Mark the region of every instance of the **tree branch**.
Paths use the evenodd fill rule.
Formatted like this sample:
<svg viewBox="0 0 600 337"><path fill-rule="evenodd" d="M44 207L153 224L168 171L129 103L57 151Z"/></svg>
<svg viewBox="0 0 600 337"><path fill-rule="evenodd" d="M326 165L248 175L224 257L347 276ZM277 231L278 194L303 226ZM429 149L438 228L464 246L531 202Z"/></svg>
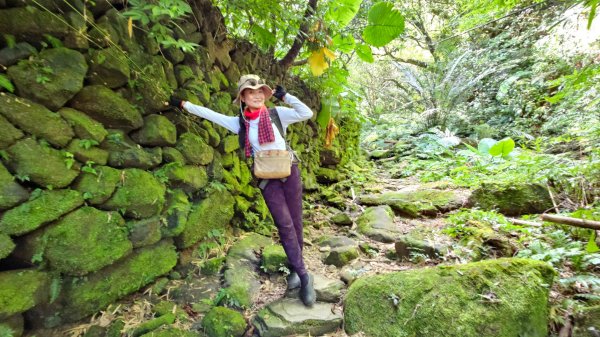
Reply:
<svg viewBox="0 0 600 337"><path fill-rule="evenodd" d="M299 54L308 33L309 27L309 19L316 11L317 4L317 0L309 0L308 5L304 14L303 21L297 34L293 44L287 54L278 62L281 67L286 70L290 67L295 59Z"/></svg>

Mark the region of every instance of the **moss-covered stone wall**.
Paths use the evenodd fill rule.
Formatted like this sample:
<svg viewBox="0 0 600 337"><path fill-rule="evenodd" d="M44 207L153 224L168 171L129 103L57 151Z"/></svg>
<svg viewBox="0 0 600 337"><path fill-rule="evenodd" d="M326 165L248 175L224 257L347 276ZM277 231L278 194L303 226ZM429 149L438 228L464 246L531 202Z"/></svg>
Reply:
<svg viewBox="0 0 600 337"><path fill-rule="evenodd" d="M24 325L49 327L80 319L137 290L170 271L215 229L225 233L238 229L253 230L268 228L271 220L260 192L253 184L249 166L240 155L237 137L220 127L164 105L172 93L225 114L235 115L238 109L232 103L239 75L256 72L273 84L282 84L318 113L320 106L319 95L297 79L285 76L271 57L263 54L247 42L228 40L221 13L207 0L200 0L193 3L194 15L175 32L176 38L199 44L195 53L184 53L174 48L162 49L147 33L147 27L134 28L130 37L127 20L122 14L122 2L111 1L0 0L0 74L15 87L11 93L4 84L0 89L0 328L10 327L18 336ZM341 133L332 149L323 149L323 135L314 119L288 128L288 139L299 154L305 186L308 190L318 188L315 172L323 165L333 168L357 153L358 127L354 121L341 121Z"/></svg>

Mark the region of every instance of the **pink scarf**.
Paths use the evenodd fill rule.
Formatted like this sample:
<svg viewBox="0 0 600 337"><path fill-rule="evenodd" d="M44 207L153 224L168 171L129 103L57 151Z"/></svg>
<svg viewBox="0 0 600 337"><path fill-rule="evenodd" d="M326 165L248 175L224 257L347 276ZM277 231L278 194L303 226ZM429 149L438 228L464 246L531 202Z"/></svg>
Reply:
<svg viewBox="0 0 600 337"><path fill-rule="evenodd" d="M268 109L264 106L256 111L251 111L247 107L244 111L244 114L247 119L245 122L246 129L245 150L246 157L251 157L251 148L249 140L249 124L248 119L253 120L259 117L258 134L258 140L261 145L265 143L274 142L275 138L273 129L270 118Z"/></svg>

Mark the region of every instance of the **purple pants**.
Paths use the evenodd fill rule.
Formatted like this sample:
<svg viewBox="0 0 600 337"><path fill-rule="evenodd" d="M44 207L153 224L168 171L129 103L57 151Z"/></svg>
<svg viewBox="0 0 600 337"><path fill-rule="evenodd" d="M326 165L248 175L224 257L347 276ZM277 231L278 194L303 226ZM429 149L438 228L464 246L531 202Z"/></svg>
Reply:
<svg viewBox="0 0 600 337"><path fill-rule="evenodd" d="M284 181L277 179L270 180L262 191L262 194L276 225L282 245L285 251L292 269L298 273L298 275L303 275L307 273L302 256L303 244L302 201L302 186L300 173L296 163L291 167L291 175Z"/></svg>

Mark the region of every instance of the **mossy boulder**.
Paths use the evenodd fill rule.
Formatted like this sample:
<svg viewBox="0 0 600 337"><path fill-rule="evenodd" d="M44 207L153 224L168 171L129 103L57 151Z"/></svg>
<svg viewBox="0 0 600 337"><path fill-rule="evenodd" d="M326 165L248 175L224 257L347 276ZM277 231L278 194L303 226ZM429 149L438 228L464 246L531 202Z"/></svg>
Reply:
<svg viewBox="0 0 600 337"><path fill-rule="evenodd" d="M214 257L216 258L211 258L206 260L201 266L201 274L204 276L210 276L217 275L221 270L223 266L225 261L225 257Z"/></svg>
<svg viewBox="0 0 600 337"><path fill-rule="evenodd" d="M333 265L340 268L346 265L358 257L359 253L357 247L349 246L344 246L342 247L336 247L331 250L325 259L324 263L329 265Z"/></svg>
<svg viewBox="0 0 600 337"><path fill-rule="evenodd" d="M336 170L332 169L319 167L315 172L314 172L318 182L326 184L338 182L344 179L344 178L343 174Z"/></svg>
<svg viewBox="0 0 600 337"><path fill-rule="evenodd" d="M19 337L23 335L24 329L24 322L23 315L19 314L16 314L4 320L0 320L0 335L10 337Z"/></svg>
<svg viewBox="0 0 600 337"><path fill-rule="evenodd" d="M28 6L27 7L22 7L6 9L0 9L0 31L6 34L14 35L17 41L39 42L43 40L44 33L59 38L66 36L71 29L67 23L51 12Z"/></svg>
<svg viewBox="0 0 600 337"><path fill-rule="evenodd" d="M174 237L180 235L183 231L187 223L188 215L192 207L188 198L184 191L178 189L168 191L167 199L163 213L163 218L166 219L164 225L161 229L163 237Z"/></svg>
<svg viewBox="0 0 600 337"><path fill-rule="evenodd" d="M104 85L110 88L118 88L128 83L130 76L129 62L126 55L121 49L115 46L95 51L93 49L89 54L89 61L90 67L88 77L90 83Z"/></svg>
<svg viewBox="0 0 600 337"><path fill-rule="evenodd" d="M184 86L188 81L193 80L196 76L197 75L193 72L192 68L186 65L177 65L174 69L177 82L179 86Z"/></svg>
<svg viewBox="0 0 600 337"><path fill-rule="evenodd" d="M186 163L185 158L182 153L178 150L172 147L163 147L162 150L163 156L163 162L166 163L177 163L183 165Z"/></svg>
<svg viewBox="0 0 600 337"><path fill-rule="evenodd" d="M434 216L441 212L445 212L459 208L464 204L466 200L456 192L448 190L423 189L409 192L389 192L376 195L367 195L359 197L359 202L364 205L389 205L398 215L409 217L430 216Z"/></svg>
<svg viewBox="0 0 600 337"><path fill-rule="evenodd" d="M163 327L151 332L145 334L139 337L197 337L201 336L197 332L193 331L189 331L183 330L173 327Z"/></svg>
<svg viewBox="0 0 600 337"><path fill-rule="evenodd" d="M192 133L187 132L181 135L177 143L176 147L185 157L187 162L191 164L206 165L210 163L213 159L213 148L208 145L202 138Z"/></svg>
<svg viewBox="0 0 600 337"><path fill-rule="evenodd" d="M129 240L133 243L133 248L137 248L150 245L158 242L161 238L161 222L160 217L156 216L151 218L134 221L127 222L126 225L129 231Z"/></svg>
<svg viewBox="0 0 600 337"><path fill-rule="evenodd" d="M202 323L204 330L209 337L239 337L243 336L246 329L246 322L244 316L240 313L234 310L223 307L215 307L208 312L203 318Z"/></svg>
<svg viewBox="0 0 600 337"><path fill-rule="evenodd" d="M144 118L144 124L142 128L131 135L132 139L138 143L145 146L166 146L175 145L177 138L177 133L175 125L164 116L153 114Z"/></svg>
<svg viewBox="0 0 600 337"><path fill-rule="evenodd" d="M548 294L555 273L551 266L543 262L531 260L507 258L509 259L488 260L464 265L446 266L398 272L361 278L352 284L346 296L344 309L345 329L348 334L363 333L370 336L392 336L396 337L435 334L443 332L444 336L458 336L462 337L479 336L533 336L546 337L548 333Z"/></svg>
<svg viewBox="0 0 600 337"><path fill-rule="evenodd" d="M0 219L0 232L11 235L22 235L32 231L40 227L45 224L55 220L82 205L84 200L81 194L77 191L68 189L62 190L45 190L40 192L39 195L31 200L5 212Z"/></svg>
<svg viewBox="0 0 600 337"><path fill-rule="evenodd" d="M83 139L93 140L100 143L104 140L108 133L102 124L96 121L84 113L80 111L70 108L61 108L58 112L72 127L77 137Z"/></svg>
<svg viewBox="0 0 600 337"><path fill-rule="evenodd" d="M342 226L352 226L353 222L351 218L350 218L348 214L341 212L340 212L331 217L331 222L332 222L337 225Z"/></svg>
<svg viewBox="0 0 600 337"><path fill-rule="evenodd" d="M134 337L138 337L150 332L162 326L166 325L170 325L174 323L176 318L175 314L171 313L166 314L158 317L144 322L138 325L127 333L128 336Z"/></svg>
<svg viewBox="0 0 600 337"><path fill-rule="evenodd" d="M51 226L45 231L46 241L44 256L49 262L52 268L68 275L81 276L98 270L129 254L132 248L132 244L128 239L124 220L119 214L101 211L92 207L83 207L70 213Z"/></svg>
<svg viewBox="0 0 600 337"><path fill-rule="evenodd" d="M230 153L235 151L239 149L240 147L238 137L237 135L229 135L222 140L221 145L222 151L225 153Z"/></svg>
<svg viewBox="0 0 600 337"><path fill-rule="evenodd" d="M11 239L9 235L0 232L0 260L6 257L14 250L15 246L14 242Z"/></svg>
<svg viewBox="0 0 600 337"><path fill-rule="evenodd" d="M47 274L39 271L23 269L24 270L13 270L0 272L0 320L6 319L13 315L23 312L49 299L49 278Z"/></svg>
<svg viewBox="0 0 600 337"><path fill-rule="evenodd" d="M118 186L116 190L109 200L98 207L104 209L117 211L119 210L124 211L125 215L135 218L147 218L159 214L163 207L165 197L166 187L150 173L139 169L131 168L133 169L124 169L121 178L121 186Z"/></svg>
<svg viewBox="0 0 600 337"><path fill-rule="evenodd" d="M31 138L27 138L16 143L8 149L9 159L7 165L15 174L15 176L28 180L44 187L62 188L67 186L77 177L79 173L75 166L68 168L65 162L66 157L59 151L47 146L43 146Z"/></svg>
<svg viewBox="0 0 600 337"><path fill-rule="evenodd" d="M205 238L212 229L222 229L226 228L233 217L234 213L234 205L235 201L232 195L226 191L215 191L210 194L204 199L194 206L189 214L185 230L178 236L176 241L179 248L186 248Z"/></svg>
<svg viewBox="0 0 600 337"><path fill-rule="evenodd" d="M29 198L29 192L15 181L14 177L9 173L5 166L0 163L0 210L7 209L15 206Z"/></svg>
<svg viewBox="0 0 600 337"><path fill-rule="evenodd" d="M389 243L393 242L401 233L400 228L394 224L394 213L390 206L384 205L386 206L368 207L357 219L358 231L363 234L377 241Z"/></svg>
<svg viewBox="0 0 600 337"><path fill-rule="evenodd" d="M122 168L137 168L146 170L158 166L162 161L162 151L161 147L151 148L132 147L127 149L113 151L109 151L108 162L110 166Z"/></svg>
<svg viewBox="0 0 600 337"><path fill-rule="evenodd" d="M507 184L488 183L473 191L468 201L469 205L486 210L496 210L501 213L506 215L515 216L523 214L529 214L542 213L553 207L552 201L547 187L540 184L528 183L515 185L511 183Z"/></svg>
<svg viewBox="0 0 600 337"><path fill-rule="evenodd" d="M108 162L109 152L96 146L90 145L91 144L89 140L73 139L69 144L65 150L74 155L75 159L83 163L93 162L95 164L104 165Z"/></svg>
<svg viewBox="0 0 600 337"><path fill-rule="evenodd" d="M65 322L74 322L105 308L106 306L127 295L137 291L154 280L158 277L167 273L174 267L177 261L177 253L173 244L166 239L156 244L136 250L129 256L97 272L88 275L84 278L68 278L63 281L61 296L51 304L38 306L26 314L35 325L42 325L48 327L55 326Z"/></svg>
<svg viewBox="0 0 600 337"><path fill-rule="evenodd" d="M60 115L49 110L44 106L22 98L8 94L3 93L0 97L0 114L13 124L22 130L35 136L46 140L51 144L60 147L65 146L74 137L74 132L70 126Z"/></svg>
<svg viewBox="0 0 600 337"><path fill-rule="evenodd" d="M24 136L24 133L19 129L15 127L4 117L0 113L0 149L3 149L13 144Z"/></svg>
<svg viewBox="0 0 600 337"><path fill-rule="evenodd" d="M88 67L84 56L77 51L61 47L43 50L34 59L21 61L16 65L8 68L7 75L11 78L17 89L19 96L29 99L45 106L52 110L56 110L60 108L78 92L82 89L85 75L87 73Z"/></svg>
<svg viewBox="0 0 600 337"><path fill-rule="evenodd" d="M268 273L275 273L279 272L281 267L285 267L288 265L288 261L286 253L281 245L268 245L263 249L261 265L262 270Z"/></svg>
<svg viewBox="0 0 600 337"><path fill-rule="evenodd" d="M164 102L168 101L169 97L173 90L169 86L166 74L163 66L162 65L162 56L156 56L152 59L148 60L142 70L143 76L136 78L134 85L134 92L132 104L134 104L140 107L144 115L146 115L164 110L165 108Z"/></svg>
<svg viewBox="0 0 600 337"><path fill-rule="evenodd" d="M129 102L107 87L102 85L91 85L83 88L70 102L70 106L87 114L92 118L102 123L105 127L122 129L127 131L137 129L143 125L143 119L140 113Z"/></svg>
<svg viewBox="0 0 600 337"><path fill-rule="evenodd" d="M447 252L447 247L443 247L432 242L425 240L420 239L409 235L406 235L399 238L395 243L395 250L397 258L409 258L415 254L423 254L431 258L439 258Z"/></svg>
<svg viewBox="0 0 600 337"><path fill-rule="evenodd" d="M79 191L90 204L94 205L101 204L108 200L115 190L121 178L121 171L107 166L96 166L94 169L97 173L85 172L81 174L74 184L74 188Z"/></svg>
<svg viewBox="0 0 600 337"><path fill-rule="evenodd" d="M575 325L572 336L575 337L593 337L597 336L600 331L600 305L596 305L582 309L579 313L575 315Z"/></svg>
<svg viewBox="0 0 600 337"><path fill-rule="evenodd" d="M37 49L30 44L26 42L18 42L12 46L8 46L4 48L0 49L0 63L7 67L16 64L20 60L27 58L32 55L37 53Z"/></svg>
<svg viewBox="0 0 600 337"><path fill-rule="evenodd" d="M182 166L178 164L174 165L167 164L156 172L163 171L168 181L167 185L171 188L175 188L180 189L188 193L192 193L196 192L203 187L207 185L208 181L208 176L204 167L195 165L186 165Z"/></svg>

